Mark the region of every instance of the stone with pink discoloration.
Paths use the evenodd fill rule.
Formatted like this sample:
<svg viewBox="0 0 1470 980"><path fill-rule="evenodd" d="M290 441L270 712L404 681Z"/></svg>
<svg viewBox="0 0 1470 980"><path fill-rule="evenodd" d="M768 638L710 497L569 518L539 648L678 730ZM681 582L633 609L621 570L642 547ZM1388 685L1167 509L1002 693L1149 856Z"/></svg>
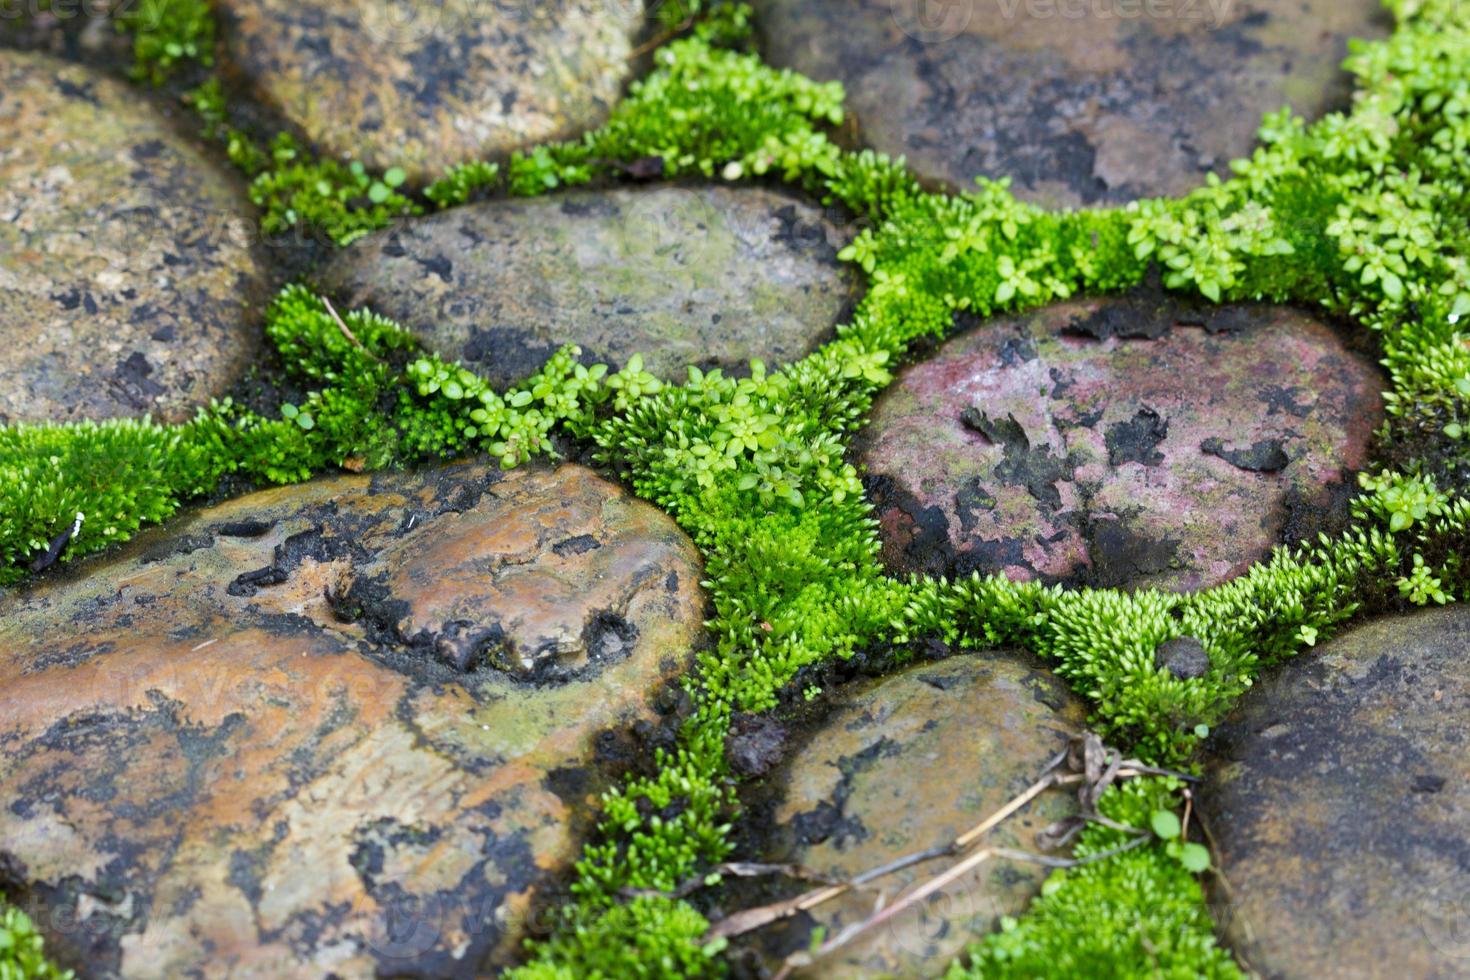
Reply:
<svg viewBox="0 0 1470 980"><path fill-rule="evenodd" d="M1024 316L993 321L946 344L935 357L906 369L879 402L858 448L878 509L885 561L893 570L935 573L1004 572L1008 577L1189 590L1210 586L1238 574L1280 542L1290 508L1317 510L1340 498L1346 474L1365 465L1369 439L1382 418L1381 377L1370 360L1349 350L1336 330L1303 314L1281 307L1187 308L1169 299L1137 299L1059 304Z"/></svg>

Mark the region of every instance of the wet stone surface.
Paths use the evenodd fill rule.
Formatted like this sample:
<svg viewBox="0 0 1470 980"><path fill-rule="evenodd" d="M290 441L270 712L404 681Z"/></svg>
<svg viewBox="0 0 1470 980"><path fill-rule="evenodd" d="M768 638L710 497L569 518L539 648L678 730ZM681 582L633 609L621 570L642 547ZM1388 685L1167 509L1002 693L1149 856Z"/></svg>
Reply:
<svg viewBox="0 0 1470 980"><path fill-rule="evenodd" d="M783 194L760 189L668 188L572 193L544 199L496 201L453 210L374 235L348 248L322 272L323 285L349 305L365 305L404 324L437 353L466 364L503 387L534 373L563 343L581 344L587 359L621 366L633 353L642 353L647 369L667 380L684 381L688 365L741 369L754 357L773 365L803 356L828 337L849 303L853 281L835 258L843 236L815 207Z"/></svg>
<svg viewBox="0 0 1470 980"><path fill-rule="evenodd" d="M920 174L968 189L976 176L1014 178L1013 189L1024 198L1057 207L1182 193L1203 183L1205 172L1223 172L1231 159L1250 155L1263 115L1289 105L1310 119L1347 104L1351 88L1340 68L1350 37L1382 37L1391 25L1377 0L1105 0L756 0L764 53L772 62L820 79L840 79L867 144L895 156L903 155Z"/></svg>
<svg viewBox="0 0 1470 980"><path fill-rule="evenodd" d="M1035 781L1070 736L1082 729L1086 712L1055 676L1030 666L1013 650L982 656L958 656L939 663L918 665L892 676L846 689L835 696L833 712L785 766L772 772L769 785L785 790L776 812L777 857L843 880L927 847L944 844L973 827ZM1047 872L1037 866L991 862L866 937L811 968L811 977L930 976L993 927L1000 916L1018 914L1038 891ZM992 845L1034 851L1036 833L1075 812L1075 800L1064 793L1046 793L986 838ZM825 905L786 930L781 953L806 948L812 928L824 925L827 937L872 913L877 893L863 891ZM889 897L935 868L922 865L883 879Z"/></svg>
<svg viewBox="0 0 1470 980"><path fill-rule="evenodd" d="M1453 607L1372 622L1262 678L1235 714L1216 730L1201 803L1219 845L1217 858L1232 893L1215 896L1226 940L1257 971L1272 978L1463 978L1470 967L1470 940L1464 929L1470 902L1470 779L1465 720L1470 712L1470 684L1463 666L1470 647L1470 611Z"/></svg>
<svg viewBox="0 0 1470 980"><path fill-rule="evenodd" d="M1379 374L1369 360L1346 349L1335 330L1298 312L1278 307L1184 307L1167 298L1141 297L1060 304L1019 317L993 320L948 342L933 357L907 368L876 405L869 428L857 440L857 452L878 510L885 563L894 571L936 574L1003 573L1014 579L1064 580L1096 585L1198 589L1239 574L1277 545L1292 511L1325 511L1348 485L1346 472L1363 467L1372 433L1382 418Z"/></svg>
<svg viewBox="0 0 1470 980"><path fill-rule="evenodd" d="M227 66L250 83L259 100L278 109L316 143L335 156L360 159L376 170L401 165L413 179L432 179L455 164L575 136L602 123L631 74L634 37L643 26L643 5L633 0L561 0L555 3L446 3L433 0L376 0L347 4L326 0L221 0Z"/></svg>
<svg viewBox="0 0 1470 980"><path fill-rule="evenodd" d="M465 464L415 475L340 478L260 493L200 512L138 539L121 554L0 599L0 861L16 903L42 905L48 950L92 976L169 977L195 974L285 977L478 976L517 957L538 890L579 855L602 734L656 717L658 689L686 668L704 615L697 552L670 520L578 466L500 471Z"/></svg>
<svg viewBox="0 0 1470 980"><path fill-rule="evenodd" d="M45 56L0 50L0 131L26 135L0 144L0 362L0 423L151 415L179 421L230 386L254 354L259 330L251 319L265 288L260 256L252 243L253 217L241 189L125 84Z"/></svg>

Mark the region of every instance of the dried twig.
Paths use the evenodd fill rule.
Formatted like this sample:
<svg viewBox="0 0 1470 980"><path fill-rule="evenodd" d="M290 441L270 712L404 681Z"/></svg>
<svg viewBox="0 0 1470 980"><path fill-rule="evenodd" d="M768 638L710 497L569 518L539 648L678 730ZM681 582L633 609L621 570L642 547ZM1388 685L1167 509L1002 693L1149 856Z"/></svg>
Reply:
<svg viewBox="0 0 1470 980"><path fill-rule="evenodd" d="M322 302L344 336L359 350L375 361L380 359L375 356L361 343L338 313L329 299L323 295Z"/></svg>
<svg viewBox="0 0 1470 980"><path fill-rule="evenodd" d="M1040 778L985 819L947 843L909 854L844 881L827 883L786 900L737 912L712 925L704 939L733 938L814 908L879 879L924 862L949 857L962 857L955 865L928 880L893 903L881 907L867 919L848 927L813 953L799 952L790 956L780 976L846 944L861 933L882 924L992 857L1026 861L1056 868L1068 868L1103 859L1141 845L1153 837L1149 832L1117 823L1098 812L1096 805L1107 787L1121 780L1162 774L1192 781L1195 777L1147 765L1106 747L1095 734L1085 733L1070 739L1068 747L1047 763ZM1135 836L1120 847L1081 859L1056 858L1003 848L974 849L984 836L1049 789L1077 785L1080 814L1043 831L1039 839L1065 843L1090 822ZM782 869L790 866L768 865L761 868ZM696 878L690 890L700 887Z"/></svg>
<svg viewBox="0 0 1470 980"><path fill-rule="evenodd" d="M658 897L675 899L684 898L703 887L711 874L735 877L755 877L779 875L804 880L820 882L829 885L836 882L833 878L793 864L770 864L746 862L729 862L717 866L708 872L688 878L671 891L625 887L618 893L625 898L637 898Z"/></svg>
<svg viewBox="0 0 1470 980"><path fill-rule="evenodd" d="M1153 837L1145 831L1135 831L1136 837L1120 846L1079 859L1053 858L1005 848L984 848L974 851L945 871L931 878L896 901L876 911L866 919L848 927L813 951L799 951L788 956L775 976L775 980L785 980L793 970L809 965L834 952L922 901L992 858L1030 862L1053 868L1072 868L1107 859L1143 845Z"/></svg>

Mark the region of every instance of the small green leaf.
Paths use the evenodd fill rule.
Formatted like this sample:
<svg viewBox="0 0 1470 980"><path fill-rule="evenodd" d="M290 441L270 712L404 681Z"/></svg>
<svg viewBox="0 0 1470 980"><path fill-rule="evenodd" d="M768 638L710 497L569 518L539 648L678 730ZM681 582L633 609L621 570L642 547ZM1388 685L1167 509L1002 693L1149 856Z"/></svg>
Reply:
<svg viewBox="0 0 1470 980"><path fill-rule="evenodd" d="M1181 848L1178 859L1184 868L1194 874L1199 874L1208 870L1211 865L1210 853L1205 846L1197 843L1185 843Z"/></svg>
<svg viewBox="0 0 1470 980"><path fill-rule="evenodd" d="M407 178L406 172L400 167L395 166L387 170L384 174L382 180L389 188L397 188L403 184Z"/></svg>
<svg viewBox="0 0 1470 980"><path fill-rule="evenodd" d="M383 204L390 196L392 192L389 187L380 182L374 182L368 189L368 197L374 204Z"/></svg>
<svg viewBox="0 0 1470 980"><path fill-rule="evenodd" d="M1182 831L1182 827L1179 817L1171 811L1165 810L1157 810L1151 815L1150 824L1155 834L1165 840L1173 840L1179 837Z"/></svg>

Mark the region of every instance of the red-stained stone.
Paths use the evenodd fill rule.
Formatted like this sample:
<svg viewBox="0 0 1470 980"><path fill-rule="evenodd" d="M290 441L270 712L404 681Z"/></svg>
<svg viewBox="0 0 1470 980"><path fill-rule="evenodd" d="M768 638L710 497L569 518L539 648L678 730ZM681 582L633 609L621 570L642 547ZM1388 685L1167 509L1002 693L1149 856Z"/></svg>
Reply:
<svg viewBox="0 0 1470 980"><path fill-rule="evenodd" d="M1170 301L1135 300L1060 304L1022 317L994 321L949 342L932 358L906 369L879 402L858 448L878 504L885 561L896 571L1004 573L1017 580L1038 578L1196 590L1240 573L1279 543L1290 508L1324 508L1348 471L1363 467L1371 434L1382 418L1379 374L1367 359L1348 350L1335 330L1302 314L1277 306L1186 310Z"/></svg>
<svg viewBox="0 0 1470 980"><path fill-rule="evenodd" d="M657 725L654 697L678 674L703 632L698 553L671 519L580 466L530 467L505 474L478 464L409 474L345 477L243 496L141 537L119 554L0 598L0 875L12 900L35 912L49 951L87 976L317 978L482 976L517 959L547 881L570 868L596 810L598 751L638 723Z"/></svg>

